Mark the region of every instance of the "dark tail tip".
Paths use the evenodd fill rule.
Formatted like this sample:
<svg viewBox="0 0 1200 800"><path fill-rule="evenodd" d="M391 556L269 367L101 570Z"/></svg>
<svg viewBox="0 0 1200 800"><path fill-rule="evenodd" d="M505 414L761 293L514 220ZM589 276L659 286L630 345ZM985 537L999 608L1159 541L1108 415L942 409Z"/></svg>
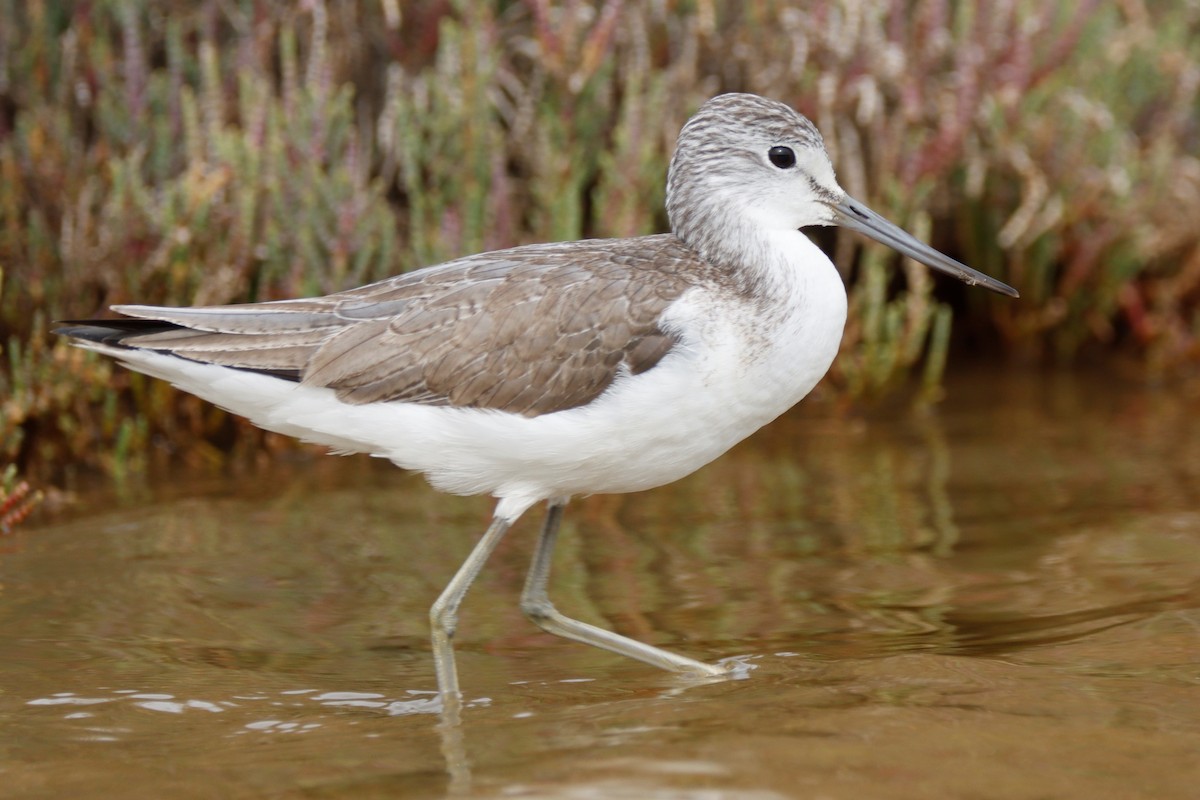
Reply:
<svg viewBox="0 0 1200 800"><path fill-rule="evenodd" d="M56 327L52 328L52 333L75 339L111 345L121 345L123 339L130 336L146 334L177 328L173 324L155 320L125 318L106 320L64 320L56 321Z"/></svg>

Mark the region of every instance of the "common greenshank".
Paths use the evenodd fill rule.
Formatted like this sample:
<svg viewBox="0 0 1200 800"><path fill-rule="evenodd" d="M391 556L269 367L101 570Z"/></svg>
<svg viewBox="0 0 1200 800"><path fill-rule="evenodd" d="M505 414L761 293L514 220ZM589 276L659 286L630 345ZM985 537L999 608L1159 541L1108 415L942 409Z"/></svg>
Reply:
<svg viewBox="0 0 1200 800"><path fill-rule="evenodd" d="M928 247L847 195L839 186L821 137L811 121L784 104L749 94L724 94L707 101L683 127L668 171L666 204L672 232L633 238L530 245L465 257L329 296L238 305L195 307L113 306L123 319L70 322L58 330L81 346L113 357L132 369L160 378L266 428L345 453L369 453L423 474L439 490L466 495L488 493L498 499L490 526L431 609L433 651L442 701L457 703L460 695L452 645L461 599L506 531L532 505L545 500L548 510L521 598L523 612L550 633L612 651L667 670L714 677L727 669L663 650L565 616L549 600L546 589L554 543L565 504L572 495L642 491L677 480L710 462L800 401L827 371L837 352L848 308L843 281L831 261L800 229L836 224L863 233L936 270L1016 298L1016 290Z"/></svg>

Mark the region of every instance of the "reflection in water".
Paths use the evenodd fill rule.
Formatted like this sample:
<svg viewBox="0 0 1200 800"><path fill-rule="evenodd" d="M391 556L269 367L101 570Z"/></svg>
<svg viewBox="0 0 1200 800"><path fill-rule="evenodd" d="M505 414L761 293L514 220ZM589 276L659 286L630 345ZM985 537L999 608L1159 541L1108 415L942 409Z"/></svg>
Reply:
<svg viewBox="0 0 1200 800"><path fill-rule="evenodd" d="M464 605L456 644L467 702L460 725L441 725L427 635L428 606L471 547L491 509L487 500L448 498L370 461L319 459L235 482L186 483L122 508L94 511L14 537L0 560L0 718L6 722L6 792L160 797L196 780L227 796L305 793L322 797L443 796L447 790L491 796L817 796L1187 796L1200 727L1192 708L1200 651L1200 437L1195 400L1166 393L1123 392L1104 383L1009 379L952 386L937 413L846 418L815 406L791 416L688 480L642 495L580 499L565 521L550 592L565 613L701 660L733 659L755 668L747 680L715 684L691 682L542 634L525 621L516 604L535 532L531 521L503 542ZM1019 777L999 767L1026 763Z"/></svg>

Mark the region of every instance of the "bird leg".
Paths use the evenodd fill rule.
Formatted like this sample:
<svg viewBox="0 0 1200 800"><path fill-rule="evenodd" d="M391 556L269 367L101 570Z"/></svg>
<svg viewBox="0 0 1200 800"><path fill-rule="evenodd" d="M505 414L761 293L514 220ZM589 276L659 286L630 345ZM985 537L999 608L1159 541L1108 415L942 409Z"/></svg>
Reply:
<svg viewBox="0 0 1200 800"><path fill-rule="evenodd" d="M554 547L565 504L563 500L551 500L521 597L521 609L530 620L549 633L604 649L669 671L706 676L719 676L727 673L726 668L708 664L667 651L565 616L558 611L549 599L546 589Z"/></svg>
<svg viewBox="0 0 1200 800"><path fill-rule="evenodd" d="M430 615L432 634L432 646L438 685L444 708L457 707L461 702L461 698L452 641L457 625L458 609L465 595L496 546L515 520L494 517L486 532L431 608Z"/></svg>

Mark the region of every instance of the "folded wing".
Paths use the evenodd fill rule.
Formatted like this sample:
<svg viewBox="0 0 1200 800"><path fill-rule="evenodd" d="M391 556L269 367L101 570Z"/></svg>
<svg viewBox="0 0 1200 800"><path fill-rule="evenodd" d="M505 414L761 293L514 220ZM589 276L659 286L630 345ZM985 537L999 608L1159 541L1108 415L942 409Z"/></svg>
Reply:
<svg viewBox="0 0 1200 800"><path fill-rule="evenodd" d="M638 374L654 367L677 342L659 323L662 312L696 281L704 266L671 235L622 240L536 245L468 257L341 293L309 299L228 306L180 308L118 305L113 309L134 319L75 322L61 332L80 338L168 353L191 360L256 371L335 390L342 401L354 404L395 401L499 410L534 416L583 405L601 394L623 372Z"/></svg>

